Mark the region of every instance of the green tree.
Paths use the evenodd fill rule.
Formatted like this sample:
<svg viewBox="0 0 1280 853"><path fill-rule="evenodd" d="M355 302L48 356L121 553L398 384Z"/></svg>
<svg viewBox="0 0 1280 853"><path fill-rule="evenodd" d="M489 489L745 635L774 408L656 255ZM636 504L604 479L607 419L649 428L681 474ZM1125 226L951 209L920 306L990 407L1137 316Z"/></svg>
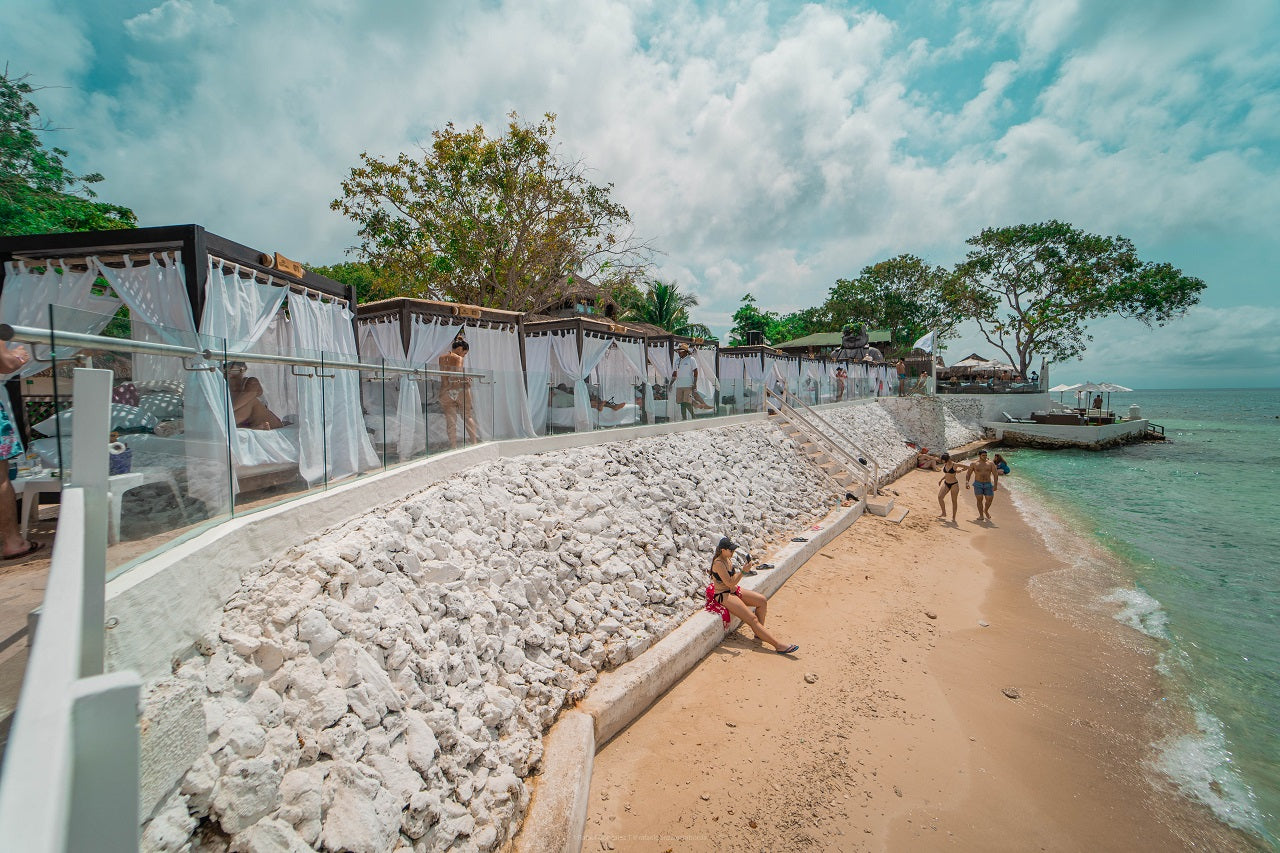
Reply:
<svg viewBox="0 0 1280 853"><path fill-rule="evenodd" d="M771 312L762 311L757 304L754 295L747 293L742 298L742 303L732 316L733 324L729 332L729 346L739 346L746 345L748 332L758 331L768 340L767 333L771 324L776 324L778 317Z"/></svg>
<svg viewBox="0 0 1280 853"><path fill-rule="evenodd" d="M363 303L409 294L397 293L398 288L381 270L367 262L346 262L328 266L306 265L309 270L355 289L358 302Z"/></svg>
<svg viewBox="0 0 1280 853"><path fill-rule="evenodd" d="M772 315L773 319L765 330L765 339L772 344L777 344L803 337L823 329L823 316L821 307L812 307L780 316Z"/></svg>
<svg viewBox="0 0 1280 853"><path fill-rule="evenodd" d="M804 336L820 329L821 308L809 308L783 315L776 312L761 310L752 294L745 294L742 303L732 317L734 324L729 333L729 346L746 345L748 331L760 331L766 344L776 344Z"/></svg>
<svg viewBox="0 0 1280 853"><path fill-rule="evenodd" d="M667 283L655 279L646 282L642 290L637 288L623 303L624 311L620 318L624 322L630 320L652 324L678 335L691 335L690 329L693 325L689 315L690 310L699 304L698 298L692 294L682 292L677 282Z"/></svg>
<svg viewBox="0 0 1280 853"><path fill-rule="evenodd" d="M35 90L26 76L10 77L7 66L0 78L0 235L7 236L136 227L136 215L129 208L94 200L97 196L89 186L104 180L101 174L76 175L64 165L68 152L60 148L45 148L40 136L53 130L48 123L40 121L38 109L29 97Z"/></svg>
<svg viewBox="0 0 1280 853"><path fill-rule="evenodd" d="M446 299L508 310L530 310L560 297L566 282L576 275L607 284L628 279L648 267L648 248L634 238L627 209L612 199L613 184L591 184L583 161L563 158L554 143L555 115L547 114L539 125L524 124L512 113L505 135L490 138L480 124L464 132L449 124L433 133L433 142L416 157L403 153L388 162L365 152L342 185L343 195L330 205L359 224L359 256L383 271L407 295Z"/></svg>
<svg viewBox="0 0 1280 853"><path fill-rule="evenodd" d="M944 289L950 274L941 267L932 267L916 256L904 254L863 268L857 278L836 280L821 311L837 330L849 322L862 322L870 328L890 330L899 355L908 355L912 343L931 331L937 331L942 339L952 332L959 321L944 300Z"/></svg>
<svg viewBox="0 0 1280 853"><path fill-rule="evenodd" d="M1086 234L1068 223L1048 222L987 229L966 241L973 247L946 286L946 300L954 312L976 320L986 340L999 349L1025 375L1036 353L1055 362L1081 356L1091 338L1086 325L1089 320L1115 315L1139 320L1147 325L1163 325L1197 303L1206 283L1165 263L1141 262L1131 242L1123 237Z"/></svg>

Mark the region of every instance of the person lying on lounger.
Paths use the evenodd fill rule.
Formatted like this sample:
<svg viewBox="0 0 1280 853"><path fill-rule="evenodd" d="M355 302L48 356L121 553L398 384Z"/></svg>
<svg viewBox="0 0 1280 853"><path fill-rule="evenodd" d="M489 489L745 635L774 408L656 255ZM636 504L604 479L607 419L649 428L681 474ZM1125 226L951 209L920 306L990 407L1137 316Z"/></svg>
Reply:
<svg viewBox="0 0 1280 853"><path fill-rule="evenodd" d="M235 422L238 427L259 430L273 430L284 426L284 422L267 407L262 399L263 387L257 378L247 376L247 363L238 361L227 364L225 371L228 388L231 398Z"/></svg>

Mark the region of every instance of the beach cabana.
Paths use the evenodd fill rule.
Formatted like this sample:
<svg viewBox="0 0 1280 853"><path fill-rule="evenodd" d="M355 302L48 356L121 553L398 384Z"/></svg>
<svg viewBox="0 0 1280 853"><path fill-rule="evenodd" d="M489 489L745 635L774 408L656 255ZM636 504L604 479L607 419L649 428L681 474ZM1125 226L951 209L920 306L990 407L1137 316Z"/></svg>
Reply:
<svg viewBox="0 0 1280 853"><path fill-rule="evenodd" d="M455 338L461 335L470 346L465 362L466 371L485 374L485 379L473 379L470 396L481 441L533 437L523 372L522 314L449 302L400 297L360 305L356 315L362 361L437 371L440 357L449 352ZM406 375L380 376L368 371L364 375L365 421L383 451L403 461L430 448L446 446L449 440L440 395L440 377L429 374L422 378Z"/></svg>
<svg viewBox="0 0 1280 853"><path fill-rule="evenodd" d="M184 468L189 492L213 508L226 508L230 493L300 479L309 486L347 477L378 465L361 419L359 385L355 371L300 368L288 362L291 355L345 362L358 357L352 326L354 289L310 272L278 253L261 251L214 234L195 224L151 228L0 238L0 321L23 328L92 334L102 332L113 319L129 328L117 349L135 352L130 383L117 383L115 398L120 412L136 408L152 415L129 422L133 466ZM256 380L269 423L238 422L233 417L233 382ZM57 464L68 464L69 442L57 441ZM58 346L57 358L71 358L77 348ZM32 447L44 457L50 446L37 438ZM161 354L165 346L181 348L184 356ZM49 357L48 348L36 346L36 358ZM170 429L144 432L162 420Z"/></svg>
<svg viewBox="0 0 1280 853"><path fill-rule="evenodd" d="M624 325L580 317L524 321L527 389L531 422L535 433L542 434L557 431L582 431L652 422L654 407L648 373L645 335Z"/></svg>
<svg viewBox="0 0 1280 853"><path fill-rule="evenodd" d="M774 381L785 381L785 374L779 366L776 353L767 346L759 345L747 345L735 347L720 347L717 352L717 375L720 383L721 401L732 413L764 411L763 390L767 375Z"/></svg>

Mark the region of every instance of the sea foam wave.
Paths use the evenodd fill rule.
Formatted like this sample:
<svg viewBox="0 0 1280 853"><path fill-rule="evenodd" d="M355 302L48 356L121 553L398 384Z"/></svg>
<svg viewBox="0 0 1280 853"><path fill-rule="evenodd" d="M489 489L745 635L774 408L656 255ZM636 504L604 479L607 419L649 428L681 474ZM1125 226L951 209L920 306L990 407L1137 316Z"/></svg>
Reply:
<svg viewBox="0 0 1280 853"><path fill-rule="evenodd" d="M1151 637L1164 640L1170 640L1167 624L1169 618L1158 600L1139 588L1118 588L1102 598L1104 602L1121 605L1121 609L1113 617L1122 623Z"/></svg>
<svg viewBox="0 0 1280 853"><path fill-rule="evenodd" d="M1227 743L1222 722L1199 706L1195 711L1197 732L1171 738L1157 745L1153 763L1156 770L1171 780L1181 793L1208 806L1216 817L1229 825L1265 838L1264 823L1251 789L1240 778L1233 765L1233 757Z"/></svg>

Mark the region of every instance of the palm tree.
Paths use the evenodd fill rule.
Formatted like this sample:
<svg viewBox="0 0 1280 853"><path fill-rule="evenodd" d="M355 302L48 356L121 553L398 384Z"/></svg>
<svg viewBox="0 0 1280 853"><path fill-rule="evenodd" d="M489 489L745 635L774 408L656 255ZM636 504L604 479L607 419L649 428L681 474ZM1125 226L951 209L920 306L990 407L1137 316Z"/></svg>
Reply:
<svg viewBox="0 0 1280 853"><path fill-rule="evenodd" d="M628 320L648 323L657 326L677 335L687 335L695 331L694 327L706 328L700 324L690 323L689 310L698 305L698 298L694 295L681 292L678 284L652 280L645 283L643 292L625 306L624 315L620 318L624 323Z"/></svg>

